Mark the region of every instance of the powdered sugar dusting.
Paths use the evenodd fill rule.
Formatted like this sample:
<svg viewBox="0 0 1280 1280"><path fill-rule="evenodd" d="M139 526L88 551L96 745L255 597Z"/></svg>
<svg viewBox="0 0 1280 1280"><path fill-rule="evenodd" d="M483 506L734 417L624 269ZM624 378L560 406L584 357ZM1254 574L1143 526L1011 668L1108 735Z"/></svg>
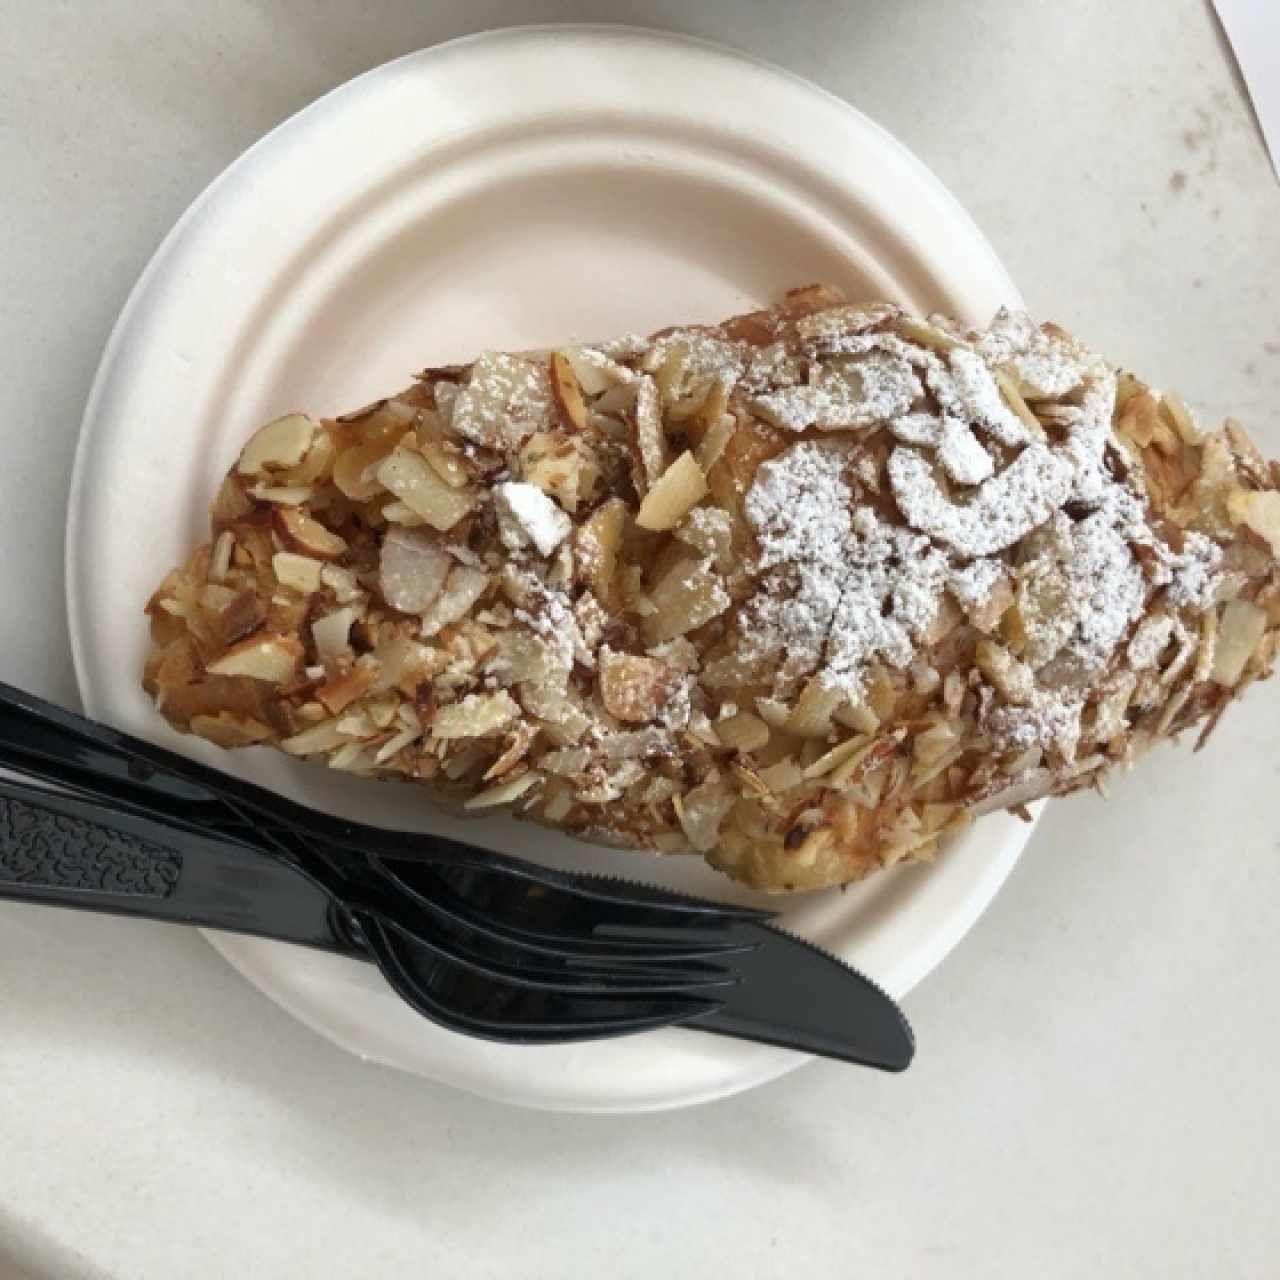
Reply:
<svg viewBox="0 0 1280 1280"><path fill-rule="evenodd" d="M1044 521L1068 498L1072 479L1071 467L1043 444L1029 444L1007 468L984 483L969 503L953 503L941 490L927 460L917 451L900 447L889 457L888 472L895 499L911 526L946 544L963 557L986 556L1011 546Z"/></svg>
<svg viewBox="0 0 1280 1280"><path fill-rule="evenodd" d="M847 445L805 442L761 466L746 504L746 515L759 540L765 583L749 606L742 640L749 656L783 654L783 681L821 670L823 681L857 694L868 664L877 657L894 666L909 666L917 640L936 614L946 568L944 555L919 534L881 522L868 507L854 509L855 493L849 477L850 451Z"/></svg>
<svg viewBox="0 0 1280 1280"><path fill-rule="evenodd" d="M862 357L833 361L823 367L811 383L777 390L754 398L753 408L774 425L798 432L812 426L828 430L853 429L883 424L907 412L924 390L909 363L896 356L876 352Z"/></svg>
<svg viewBox="0 0 1280 1280"><path fill-rule="evenodd" d="M946 588L969 610L982 606L1000 581L1013 575L1024 637L1017 655L1037 682L1023 705L1009 705L989 689L983 721L997 742L1011 749L1051 748L1069 760L1076 749L1085 694L1124 646L1138 669L1156 663L1178 627L1151 626L1130 637L1155 588L1164 586L1174 607L1209 608L1220 580L1221 551L1213 541L1192 532L1176 553L1151 528L1142 494L1108 467L1117 385L1115 372L1063 333L1036 327L1021 313L1001 313L987 333L966 335L944 355L874 328L879 321L853 309L808 324L812 350L841 353L811 369L807 383L776 386L752 402L761 415L788 429L886 427L898 442L886 461L890 490L908 528L887 524L857 498L864 489L849 441L803 441L760 467L746 503L746 517L758 536L763 584L743 611L742 640L747 656L777 658L779 691L817 670L823 681L856 694L872 661L903 669L913 662ZM1002 366L1032 399L1071 394L1071 400L1043 410L1049 431L1038 433L1006 401L993 369ZM1003 554L1017 546L1016 568Z"/></svg>

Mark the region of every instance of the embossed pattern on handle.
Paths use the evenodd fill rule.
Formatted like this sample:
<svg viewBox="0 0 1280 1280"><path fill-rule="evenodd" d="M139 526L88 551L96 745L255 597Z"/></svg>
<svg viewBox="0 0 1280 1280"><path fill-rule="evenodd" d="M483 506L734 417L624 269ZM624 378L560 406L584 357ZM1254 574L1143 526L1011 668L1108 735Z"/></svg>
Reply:
<svg viewBox="0 0 1280 1280"><path fill-rule="evenodd" d="M0 797L0 881L68 890L168 899L177 885L182 866L182 855L144 839L12 798Z"/></svg>

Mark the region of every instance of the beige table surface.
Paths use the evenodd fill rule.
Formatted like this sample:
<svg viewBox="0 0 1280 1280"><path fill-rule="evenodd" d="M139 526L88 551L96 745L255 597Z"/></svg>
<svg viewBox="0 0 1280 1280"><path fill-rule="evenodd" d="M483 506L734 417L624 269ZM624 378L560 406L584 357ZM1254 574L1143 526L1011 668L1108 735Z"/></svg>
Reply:
<svg viewBox="0 0 1280 1280"><path fill-rule="evenodd" d="M1279 1274L1280 847L1280 686L1232 713L1206 755L1166 751L1103 801L1082 799L1052 809L1002 894L958 950L907 1002L922 1048L908 1076L890 1079L819 1063L757 1092L692 1112L617 1120L514 1112L356 1061L297 1025L237 977L195 934L16 908L0 909L0 1278L116 1278L705 1276L1260 1277ZM1059 319L1215 418L1231 409L1280 455L1280 196L1231 64L1204 0L977 0L540 3L302 0L0 0L0 547L0 677L73 702L60 568L64 501L80 414L107 330L156 242L197 192L253 139L330 87L393 56L467 31L522 22L605 18L690 31L766 56L842 94L913 147L971 209L1038 313Z"/></svg>

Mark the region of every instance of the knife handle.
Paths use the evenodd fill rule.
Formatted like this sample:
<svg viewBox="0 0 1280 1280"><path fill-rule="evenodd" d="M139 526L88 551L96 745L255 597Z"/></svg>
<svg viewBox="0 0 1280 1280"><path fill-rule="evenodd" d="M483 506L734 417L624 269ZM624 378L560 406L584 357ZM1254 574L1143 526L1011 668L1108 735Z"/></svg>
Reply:
<svg viewBox="0 0 1280 1280"><path fill-rule="evenodd" d="M330 905L329 895L304 872L260 851L163 822L152 816L58 793L18 780L0 779L0 900L18 901L253 934L353 954L352 942Z"/></svg>

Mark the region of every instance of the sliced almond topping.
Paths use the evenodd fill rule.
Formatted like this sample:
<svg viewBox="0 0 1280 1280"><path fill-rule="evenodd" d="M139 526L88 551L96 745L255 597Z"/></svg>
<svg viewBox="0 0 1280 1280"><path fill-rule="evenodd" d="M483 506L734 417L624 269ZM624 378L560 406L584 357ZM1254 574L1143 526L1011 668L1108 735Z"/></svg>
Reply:
<svg viewBox="0 0 1280 1280"><path fill-rule="evenodd" d="M378 466L377 475L379 481L432 527L442 532L449 530L471 511L474 504L474 494L468 490L455 489L442 478L420 453L398 447Z"/></svg>
<svg viewBox="0 0 1280 1280"><path fill-rule="evenodd" d="M472 477L460 455L442 440L427 434L420 441L421 452L440 477L451 487L457 489L465 488L470 484Z"/></svg>
<svg viewBox="0 0 1280 1280"><path fill-rule="evenodd" d="M628 723L643 723L654 719L665 705L673 684L674 672L666 664L655 659L617 652L604 645L600 652L598 662L601 697L607 710L621 721Z"/></svg>
<svg viewBox="0 0 1280 1280"><path fill-rule="evenodd" d="M857 752L867 745L867 739L860 736L850 739L832 748L820 756L804 770L804 778L811 780L823 777L834 770Z"/></svg>
<svg viewBox="0 0 1280 1280"><path fill-rule="evenodd" d="M736 794L723 780L713 777L682 796L674 796L674 803L681 826L692 847L702 853L715 847L723 820L736 801Z"/></svg>
<svg viewBox="0 0 1280 1280"><path fill-rule="evenodd" d="M280 484L290 486L314 487L329 476L337 453L334 435L328 430L321 428L314 432L311 445L301 463L280 473L277 479Z"/></svg>
<svg viewBox="0 0 1280 1280"><path fill-rule="evenodd" d="M397 528L389 531L382 543L379 570L379 585L385 599L392 608L404 613L419 614L425 611L441 592L454 562L433 536L422 532Z"/></svg>
<svg viewBox="0 0 1280 1280"><path fill-rule="evenodd" d="M273 516L276 528L282 541L289 550L319 560L330 561L339 559L347 550L347 544L344 539L329 530L303 511L289 507L276 507Z"/></svg>
<svg viewBox="0 0 1280 1280"><path fill-rule="evenodd" d="M380 672L377 663L366 655L344 672L327 681L316 692L316 697L332 715L337 715L367 693L378 679Z"/></svg>
<svg viewBox="0 0 1280 1280"><path fill-rule="evenodd" d="M272 557L272 568L278 582L304 595L309 595L319 590L321 585L321 574L324 564L320 560L290 552L279 552Z"/></svg>
<svg viewBox="0 0 1280 1280"><path fill-rule="evenodd" d="M786 732L802 738L820 740L826 739L831 734L831 721L833 713L846 699L846 695L841 689L824 684L818 677L814 677L806 685L785 723Z"/></svg>
<svg viewBox="0 0 1280 1280"><path fill-rule="evenodd" d="M709 563L690 556L676 560L648 594L654 608L652 614L644 619L644 633L649 644L659 644L694 630L723 613L731 602L722 578L712 570Z"/></svg>
<svg viewBox="0 0 1280 1280"><path fill-rule="evenodd" d="M578 530L575 539L576 562L580 576L601 603L607 606L612 596L612 588L619 550L628 515L627 505L619 498L612 498L596 510Z"/></svg>
<svg viewBox="0 0 1280 1280"><path fill-rule="evenodd" d="M325 565L321 572L322 583L332 590L338 603L344 604L353 603L360 595L358 580L353 572L346 568L331 563Z"/></svg>
<svg viewBox="0 0 1280 1280"><path fill-rule="evenodd" d="M1247 526L1270 546L1273 555L1280 556L1280 493L1274 490L1256 491L1235 489L1227 496L1227 510L1232 521Z"/></svg>
<svg viewBox="0 0 1280 1280"><path fill-rule="evenodd" d="M242 450L237 469L244 475L263 475L269 470L295 467L300 464L311 446L318 424L304 414L291 414L276 419L259 429Z"/></svg>
<svg viewBox="0 0 1280 1280"><path fill-rule="evenodd" d="M284 683L294 677L304 656L302 645L295 636L268 633L251 637L234 645L207 668L209 674L223 676L245 676L253 679L276 684Z"/></svg>
<svg viewBox="0 0 1280 1280"><path fill-rule="evenodd" d="M752 752L760 750L769 742L770 734L769 726L761 719L747 712L739 712L718 722L715 726L717 735L724 746L740 752Z"/></svg>
<svg viewBox="0 0 1280 1280"><path fill-rule="evenodd" d="M708 489L705 475L691 452L685 451L661 476L643 500L636 518L639 527L655 531L671 530L706 494Z"/></svg>
<svg viewBox="0 0 1280 1280"><path fill-rule="evenodd" d="M448 739L490 736L499 732L519 716L520 707L504 689L490 694L469 694L459 702L440 708L431 722L431 732L436 738Z"/></svg>
<svg viewBox="0 0 1280 1280"><path fill-rule="evenodd" d="M337 719L331 719L314 725L285 740L280 744L283 750L292 755L306 756L337 749L351 740L346 735L339 731Z"/></svg>
<svg viewBox="0 0 1280 1280"><path fill-rule="evenodd" d="M1223 609L1217 633L1211 676L1217 683L1230 687L1237 685L1249 659L1265 633L1267 616L1264 611L1247 602L1236 600L1227 604Z"/></svg>
<svg viewBox="0 0 1280 1280"><path fill-rule="evenodd" d="M210 558L207 576L210 582L219 583L225 580L230 569L236 543L234 533L229 529L224 529L215 540Z"/></svg>
<svg viewBox="0 0 1280 1280"><path fill-rule="evenodd" d="M464 808L468 810L483 809L511 803L526 793L542 780L542 775L534 771L528 771L514 778L498 784L465 800Z"/></svg>
<svg viewBox="0 0 1280 1280"><path fill-rule="evenodd" d="M661 414L661 403L657 385L651 377L644 375L637 379L634 404L635 444L640 463L640 483L637 487L646 492L662 475L666 465L666 445Z"/></svg>
<svg viewBox="0 0 1280 1280"><path fill-rule="evenodd" d="M1015 705L1023 705L1030 702L1035 692L1035 677L1030 668L1016 658L1004 647L988 640L983 640L978 645L975 657L978 667L1000 694L1005 701Z"/></svg>
<svg viewBox="0 0 1280 1280"><path fill-rule="evenodd" d="M549 361L549 369L552 391L558 408L567 425L578 431L585 430L587 423L587 413L582 387L567 356L560 352L552 352Z"/></svg>
<svg viewBox="0 0 1280 1280"><path fill-rule="evenodd" d="M333 470L333 481L341 493L355 501L366 501L378 495L384 489L377 475L379 466L395 447L396 437L386 436L347 448L338 454Z"/></svg>
<svg viewBox="0 0 1280 1280"><path fill-rule="evenodd" d="M614 388L629 384L635 380L636 376L631 369L615 360L604 352L590 347L566 348L562 354L570 366L583 392L589 396L604 395Z"/></svg>
<svg viewBox="0 0 1280 1280"><path fill-rule="evenodd" d="M275 736L269 727L250 717L239 716L226 711L221 711L216 715L194 715L190 721L190 728L193 733L225 749L237 749L269 741Z"/></svg>
<svg viewBox="0 0 1280 1280"><path fill-rule="evenodd" d="M484 595L490 584L490 574L464 565L455 565L451 570L443 591L428 608L423 616L422 635L427 638L436 635L447 626L462 619L477 601Z"/></svg>
<svg viewBox="0 0 1280 1280"><path fill-rule="evenodd" d="M724 453L737 428L736 418L731 414L725 413L709 427L698 446L697 453L697 460L704 474L709 474Z"/></svg>
<svg viewBox="0 0 1280 1280"><path fill-rule="evenodd" d="M759 780L775 795L780 795L801 785L804 780L804 771L792 756L787 756L771 765L758 771Z"/></svg>
<svg viewBox="0 0 1280 1280"><path fill-rule="evenodd" d="M384 519L390 524L398 525L404 528L416 529L424 527L427 522L404 503L397 499L383 507L381 512Z"/></svg>
<svg viewBox="0 0 1280 1280"><path fill-rule="evenodd" d="M318 656L321 661L338 657L349 649L349 636L351 627L358 615L358 609L354 606L344 606L315 621L312 625L312 632Z"/></svg>
<svg viewBox="0 0 1280 1280"><path fill-rule="evenodd" d="M311 486L274 486L258 485L250 489L251 495L259 501L285 506L300 506L311 499L315 493Z"/></svg>

